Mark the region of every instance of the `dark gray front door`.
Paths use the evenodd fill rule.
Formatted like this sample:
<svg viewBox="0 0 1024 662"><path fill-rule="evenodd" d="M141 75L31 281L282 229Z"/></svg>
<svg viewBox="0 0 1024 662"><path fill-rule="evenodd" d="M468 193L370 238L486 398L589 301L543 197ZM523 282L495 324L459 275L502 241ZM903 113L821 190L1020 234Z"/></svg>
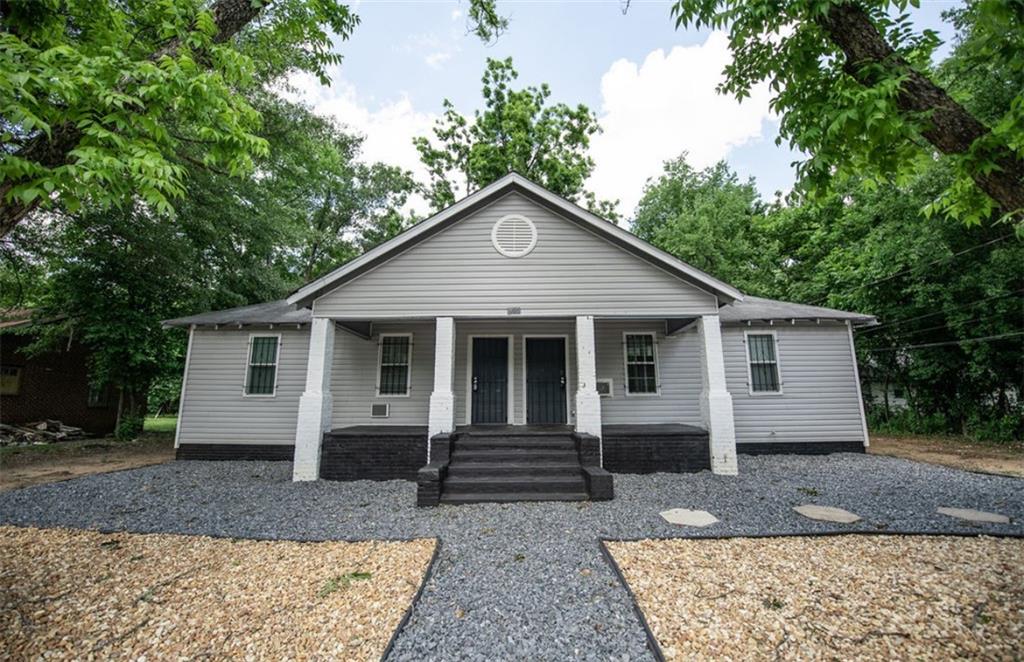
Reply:
<svg viewBox="0 0 1024 662"><path fill-rule="evenodd" d="M526 338L527 424L563 424L567 423L566 406L565 340L561 338Z"/></svg>
<svg viewBox="0 0 1024 662"><path fill-rule="evenodd" d="M472 395L472 412L471 419L473 424L499 424L503 425L507 423L508 377L508 338L473 338L473 363L471 383Z"/></svg>

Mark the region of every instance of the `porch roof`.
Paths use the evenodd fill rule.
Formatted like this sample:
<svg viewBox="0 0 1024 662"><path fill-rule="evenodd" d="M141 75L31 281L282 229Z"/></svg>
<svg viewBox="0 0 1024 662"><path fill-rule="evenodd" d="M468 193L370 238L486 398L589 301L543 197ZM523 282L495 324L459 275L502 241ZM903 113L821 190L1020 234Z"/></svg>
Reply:
<svg viewBox="0 0 1024 662"><path fill-rule="evenodd" d="M165 320L161 323L166 327L176 327L226 325L299 324L308 324L311 320L311 311L307 308L296 308L283 299L257 304L201 313L189 316Z"/></svg>
<svg viewBox="0 0 1024 662"><path fill-rule="evenodd" d="M878 321L874 316L865 314L765 298L746 295L743 301L739 301L720 307L720 316L723 323L765 320L814 320L819 319L828 320L849 321L857 326L874 324Z"/></svg>
<svg viewBox="0 0 1024 662"><path fill-rule="evenodd" d="M818 319L827 320L849 321L858 326L874 324L876 320L874 316L864 314L757 297L747 295L745 299L721 307L719 313L724 323L769 320L814 320ZM311 322L311 311L307 308L296 308L283 299L253 305L203 313L164 321L164 326L175 327L226 325L303 324Z"/></svg>

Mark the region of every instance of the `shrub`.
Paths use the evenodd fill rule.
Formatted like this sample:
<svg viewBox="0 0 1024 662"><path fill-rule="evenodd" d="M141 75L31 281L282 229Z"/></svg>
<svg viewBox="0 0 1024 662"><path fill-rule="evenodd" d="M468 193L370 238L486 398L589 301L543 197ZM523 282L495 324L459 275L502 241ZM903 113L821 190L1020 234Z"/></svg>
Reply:
<svg viewBox="0 0 1024 662"><path fill-rule="evenodd" d="M143 431L144 418L140 416L123 416L118 424L114 434L115 438L122 441L132 440L140 436Z"/></svg>

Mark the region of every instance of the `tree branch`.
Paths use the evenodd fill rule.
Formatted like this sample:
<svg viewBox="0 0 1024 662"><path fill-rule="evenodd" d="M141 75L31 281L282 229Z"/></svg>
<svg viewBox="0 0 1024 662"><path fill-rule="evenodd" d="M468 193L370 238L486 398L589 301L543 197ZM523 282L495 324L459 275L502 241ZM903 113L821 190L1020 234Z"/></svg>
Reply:
<svg viewBox="0 0 1024 662"><path fill-rule="evenodd" d="M69 153L77 146L82 136L81 131L71 122L54 127L50 136L41 132L15 152L17 156L51 169L67 163ZM217 0L211 10L218 29L213 39L214 43L223 43L232 38L260 13L263 5L252 0ZM26 204L14 199L8 200L8 194L14 186L24 183L24 178L5 182L0 188L0 237L7 236L19 222L42 203L39 197ZM165 56L173 56L181 45L181 39L174 39L152 53L149 59L155 60Z"/></svg>
<svg viewBox="0 0 1024 662"><path fill-rule="evenodd" d="M920 134L940 152L947 155L967 155L978 140L989 137L991 132L943 89L913 67L889 45L863 9L854 3L832 4L827 13L817 18L817 23L843 52L846 58L845 70L868 87L873 83L865 72L865 65L878 65L906 77L896 101L900 109L909 113L929 113L929 122ZM975 171L972 177L977 186L998 204L1005 214L1016 214L1024 210L1024 162L1008 147L1000 147L987 154L999 167L989 172Z"/></svg>

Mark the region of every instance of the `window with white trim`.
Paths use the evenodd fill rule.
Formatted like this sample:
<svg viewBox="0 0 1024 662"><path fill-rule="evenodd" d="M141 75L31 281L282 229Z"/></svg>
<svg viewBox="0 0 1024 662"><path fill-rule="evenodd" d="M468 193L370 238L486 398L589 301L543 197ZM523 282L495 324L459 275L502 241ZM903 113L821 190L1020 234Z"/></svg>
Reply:
<svg viewBox="0 0 1024 662"><path fill-rule="evenodd" d="M750 387L751 393L777 393L781 391L776 348L776 338L774 334L766 334L750 333L746 335L749 366Z"/></svg>
<svg viewBox="0 0 1024 662"><path fill-rule="evenodd" d="M270 396L275 395L280 337L276 335L250 336L249 353L245 391L245 395L263 395Z"/></svg>
<svg viewBox="0 0 1024 662"><path fill-rule="evenodd" d="M626 333L624 337L624 348L626 372L626 395L650 395L658 393L657 367L655 333Z"/></svg>
<svg viewBox="0 0 1024 662"><path fill-rule="evenodd" d="M409 394L411 373L411 356L412 338L411 334L381 334L379 345L378 389L376 393L380 396L404 396Z"/></svg>

